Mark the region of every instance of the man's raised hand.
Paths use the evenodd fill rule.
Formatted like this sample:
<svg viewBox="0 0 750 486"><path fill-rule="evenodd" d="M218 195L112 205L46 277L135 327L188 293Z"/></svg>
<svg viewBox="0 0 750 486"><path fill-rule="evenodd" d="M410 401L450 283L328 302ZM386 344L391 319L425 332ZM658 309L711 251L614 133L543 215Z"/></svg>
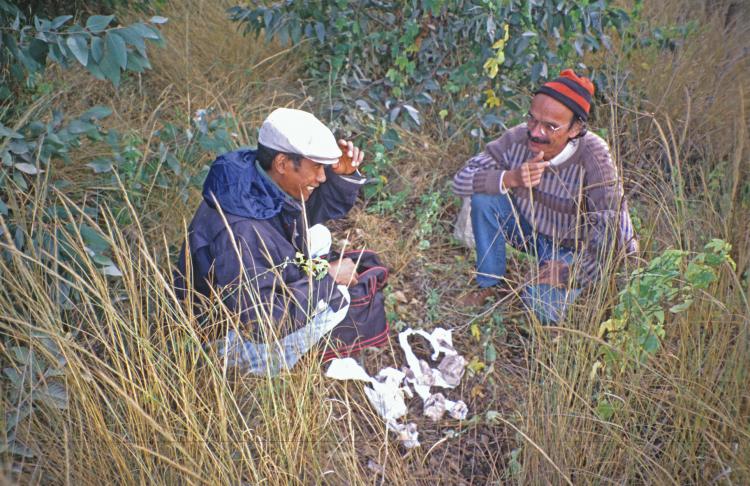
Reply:
<svg viewBox="0 0 750 486"><path fill-rule="evenodd" d="M543 160L544 152L540 152L517 168L507 173L504 183L505 187L519 187L532 188L538 185L545 170L551 163ZM507 176L510 176L508 181Z"/></svg>
<svg viewBox="0 0 750 486"><path fill-rule="evenodd" d="M353 142L341 139L337 141L343 153L338 162L332 165L333 172L340 175L348 175L354 173L361 164L364 157L364 152L354 145Z"/></svg>

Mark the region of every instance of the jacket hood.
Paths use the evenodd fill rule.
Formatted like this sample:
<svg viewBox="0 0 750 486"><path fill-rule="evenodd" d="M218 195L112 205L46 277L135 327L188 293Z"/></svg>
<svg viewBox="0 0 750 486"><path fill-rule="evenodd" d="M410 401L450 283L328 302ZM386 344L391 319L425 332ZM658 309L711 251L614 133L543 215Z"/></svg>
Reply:
<svg viewBox="0 0 750 486"><path fill-rule="evenodd" d="M260 173L255 164L256 154L254 150L243 149L223 154L216 159L212 165L203 186L203 198L211 207L216 208L215 199L224 212L238 216L256 219L270 219L280 212L287 197L268 177Z"/></svg>

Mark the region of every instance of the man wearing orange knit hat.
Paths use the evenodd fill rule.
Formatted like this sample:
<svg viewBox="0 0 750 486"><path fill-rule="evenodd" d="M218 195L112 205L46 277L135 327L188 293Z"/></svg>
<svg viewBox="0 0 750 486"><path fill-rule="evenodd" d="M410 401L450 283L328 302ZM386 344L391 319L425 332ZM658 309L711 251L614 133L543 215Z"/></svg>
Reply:
<svg viewBox="0 0 750 486"><path fill-rule="evenodd" d="M545 84L535 92L525 123L509 129L498 139L488 144L482 152L470 159L454 177L453 186L455 194L471 198L471 220L477 255L477 289L463 299L465 305L481 305L489 297L500 295L511 290L506 279L506 243L537 257L538 272L521 290L522 301L545 323L557 323L564 317L568 306L584 288L596 282L608 264L623 253L637 251L637 245L618 173L607 144L601 137L586 130L594 89L590 80L567 69L556 79Z"/></svg>

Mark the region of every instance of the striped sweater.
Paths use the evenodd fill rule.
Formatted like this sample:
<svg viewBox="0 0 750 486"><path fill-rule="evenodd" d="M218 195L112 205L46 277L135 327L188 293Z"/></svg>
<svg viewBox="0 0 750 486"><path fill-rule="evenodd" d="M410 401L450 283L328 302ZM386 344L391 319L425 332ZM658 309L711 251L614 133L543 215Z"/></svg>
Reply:
<svg viewBox="0 0 750 486"><path fill-rule="evenodd" d="M538 186L532 189L518 187L511 189L510 195L518 211L538 232L551 238L563 246L581 249L574 276L577 287L581 287L599 279L604 261L615 251L637 252L638 247L621 184L607 144L601 137L590 132L574 142L578 145L570 158L560 164L546 169ZM533 156L527 147L527 127L523 124L507 131L503 136L487 145L484 151L469 160L455 176L453 182L454 192L460 196L469 196L474 193L500 194L500 172L518 167Z"/></svg>

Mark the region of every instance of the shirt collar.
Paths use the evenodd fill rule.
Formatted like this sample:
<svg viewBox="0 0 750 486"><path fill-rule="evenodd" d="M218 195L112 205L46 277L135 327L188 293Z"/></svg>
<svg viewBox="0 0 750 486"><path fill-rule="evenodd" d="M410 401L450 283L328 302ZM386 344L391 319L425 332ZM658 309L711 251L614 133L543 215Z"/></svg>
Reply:
<svg viewBox="0 0 750 486"><path fill-rule="evenodd" d="M573 139L568 142L561 152L550 160L550 166L557 166L561 165L570 159L573 155L578 147L579 139Z"/></svg>
<svg viewBox="0 0 750 486"><path fill-rule="evenodd" d="M280 193L284 198L284 202L292 204L296 208L301 208L299 202L297 201L284 191L276 182L261 166L257 160L255 162L255 167L259 174L276 187Z"/></svg>

